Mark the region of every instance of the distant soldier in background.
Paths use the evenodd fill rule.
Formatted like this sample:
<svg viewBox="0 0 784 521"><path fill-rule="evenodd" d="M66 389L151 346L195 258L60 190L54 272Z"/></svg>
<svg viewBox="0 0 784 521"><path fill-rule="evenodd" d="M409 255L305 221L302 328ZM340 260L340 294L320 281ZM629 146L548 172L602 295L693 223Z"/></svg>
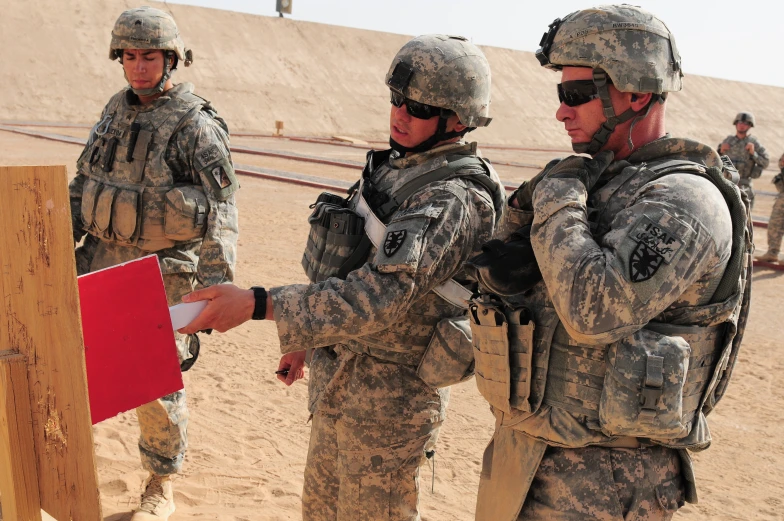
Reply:
<svg viewBox="0 0 784 521"><path fill-rule="evenodd" d="M766 150L755 137L749 134L750 130L755 124L755 119L753 114L749 112L739 112L733 122L736 128L736 135L729 135L718 147L720 154L729 156L740 175L740 188L747 193L752 207L754 203L754 193L752 185L752 179L759 178L762 172L769 164L770 158Z"/></svg>
<svg viewBox="0 0 784 521"><path fill-rule="evenodd" d="M109 57L121 61L128 86L110 98L77 163L78 174L69 186L75 243L85 240L76 250L78 274L95 271L155 253L159 259L169 305L179 303L182 296L193 289L233 281L238 230L234 193L238 187L229 153L228 128L207 101L194 94L192 83L172 84L171 75L181 61L187 67L192 61L192 52L185 49L173 17L157 9L144 7L123 12L113 28ZM136 409L141 432L139 447L143 467L149 472L140 504L131 521L165 521L175 510L170 475L180 472L187 444L188 411L184 389ZM199 346L197 335L175 335L182 371L189 369L198 356Z"/></svg>
<svg viewBox="0 0 784 521"><path fill-rule="evenodd" d="M782 239L784 235L784 155L782 155L778 164L781 172L773 178L773 182L778 192L771 213L767 231L767 238L768 248L767 252L757 257L757 260L768 262L778 262Z"/></svg>

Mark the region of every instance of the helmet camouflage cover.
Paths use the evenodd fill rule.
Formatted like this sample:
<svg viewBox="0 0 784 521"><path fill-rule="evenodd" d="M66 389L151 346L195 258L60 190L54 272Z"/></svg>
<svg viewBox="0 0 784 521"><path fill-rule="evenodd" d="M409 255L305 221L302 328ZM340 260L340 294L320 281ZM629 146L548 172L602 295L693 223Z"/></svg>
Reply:
<svg viewBox="0 0 784 521"><path fill-rule="evenodd" d="M440 35L426 35L415 38L407 43L396 55L387 73L385 83L391 89L414 101L450 110L456 113L462 124L471 127L487 126L491 120L489 116L491 76L489 63L480 49L463 37Z"/></svg>
<svg viewBox="0 0 784 521"><path fill-rule="evenodd" d="M174 52L180 61L184 62L184 66L189 66L193 60L191 50L185 48L175 21L170 14L155 8L145 6L124 11L117 20L112 31L109 58L113 60L119 57L117 51L124 49L157 49Z"/></svg>
<svg viewBox="0 0 784 521"><path fill-rule="evenodd" d="M739 112L736 116L733 122L733 126L739 122L747 123L753 128L755 124L755 119L753 114L749 112Z"/></svg>
<svg viewBox="0 0 784 521"><path fill-rule="evenodd" d="M605 5L574 12L561 19L556 19L543 37L536 55L542 65L548 68L559 70L566 66L588 67L605 71L616 88L623 92L648 93L661 94L665 92L680 91L682 87L681 59L672 34L664 23L654 15L638 7L623 4L619 5Z"/></svg>

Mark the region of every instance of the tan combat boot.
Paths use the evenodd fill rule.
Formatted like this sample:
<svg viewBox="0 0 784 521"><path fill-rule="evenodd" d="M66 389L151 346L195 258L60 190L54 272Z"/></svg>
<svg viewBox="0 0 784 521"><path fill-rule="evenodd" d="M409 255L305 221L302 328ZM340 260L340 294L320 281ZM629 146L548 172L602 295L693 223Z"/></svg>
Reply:
<svg viewBox="0 0 784 521"><path fill-rule="evenodd" d="M175 512L175 507L171 480L170 476L159 476L151 473L145 482L145 489L142 494L140 507L133 514L131 521L166 521Z"/></svg>
<svg viewBox="0 0 784 521"><path fill-rule="evenodd" d="M756 260L764 262L771 262L775 263L779 262L779 257L778 252L769 250L764 254L756 257Z"/></svg>

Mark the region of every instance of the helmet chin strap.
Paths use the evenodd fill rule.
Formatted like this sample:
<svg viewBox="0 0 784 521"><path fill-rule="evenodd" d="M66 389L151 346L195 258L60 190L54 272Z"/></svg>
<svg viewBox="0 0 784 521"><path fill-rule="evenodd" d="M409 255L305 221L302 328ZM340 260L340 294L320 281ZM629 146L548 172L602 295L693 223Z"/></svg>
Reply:
<svg viewBox="0 0 784 521"><path fill-rule="evenodd" d="M172 67L171 63L172 61L170 52L166 52L164 55L163 75L160 81L155 87L146 89L136 89L131 86L131 90L138 96L142 96L147 97L162 93L168 80L171 78L172 73L176 66ZM125 80L128 81L127 73L126 75L124 71Z"/></svg>
<svg viewBox="0 0 784 521"><path fill-rule="evenodd" d="M476 127L468 127L461 131L454 131L446 132L448 118L441 114L439 120L437 128L435 132L431 137L414 147L406 147L396 141L390 136L389 141L390 147L401 154L419 153L432 149L437 143L457 137L461 137Z"/></svg>
<svg viewBox="0 0 784 521"><path fill-rule="evenodd" d="M653 96L646 108L640 111L636 111L630 108L625 111L620 115L616 115L612 103L609 91L609 85L606 72L600 69L593 69L593 79L602 102L604 115L606 120L594 134L589 143L572 143L573 150L578 153L584 153L594 156L606 144L610 136L618 124L625 122L639 115L644 111L646 116L654 100ZM631 143L631 136L629 140Z"/></svg>

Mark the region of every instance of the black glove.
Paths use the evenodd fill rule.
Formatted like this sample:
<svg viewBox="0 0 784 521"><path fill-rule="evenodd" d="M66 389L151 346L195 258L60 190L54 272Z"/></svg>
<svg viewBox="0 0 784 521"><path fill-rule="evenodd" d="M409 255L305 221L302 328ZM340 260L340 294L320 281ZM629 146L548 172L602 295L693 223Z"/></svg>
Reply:
<svg viewBox="0 0 784 521"><path fill-rule="evenodd" d="M550 169L561 161L560 157L549 162L540 173L530 180L523 182L517 190L512 195L510 199L516 199L518 208L524 210L529 211L533 210L532 205L533 193L539 181L547 174Z"/></svg>
<svg viewBox="0 0 784 521"><path fill-rule="evenodd" d="M546 173L546 178L572 179L576 179L580 180L589 192L601 175L613 161L614 155L613 151L605 151L597 154L591 159L580 156L571 156L561 161Z"/></svg>
<svg viewBox="0 0 784 521"><path fill-rule="evenodd" d="M501 296L510 296L524 293L543 278L538 267L530 240L530 225L522 228L511 235L509 241L505 243L497 239L489 241L482 246L482 253L468 261L465 266L466 271L491 292Z"/></svg>

